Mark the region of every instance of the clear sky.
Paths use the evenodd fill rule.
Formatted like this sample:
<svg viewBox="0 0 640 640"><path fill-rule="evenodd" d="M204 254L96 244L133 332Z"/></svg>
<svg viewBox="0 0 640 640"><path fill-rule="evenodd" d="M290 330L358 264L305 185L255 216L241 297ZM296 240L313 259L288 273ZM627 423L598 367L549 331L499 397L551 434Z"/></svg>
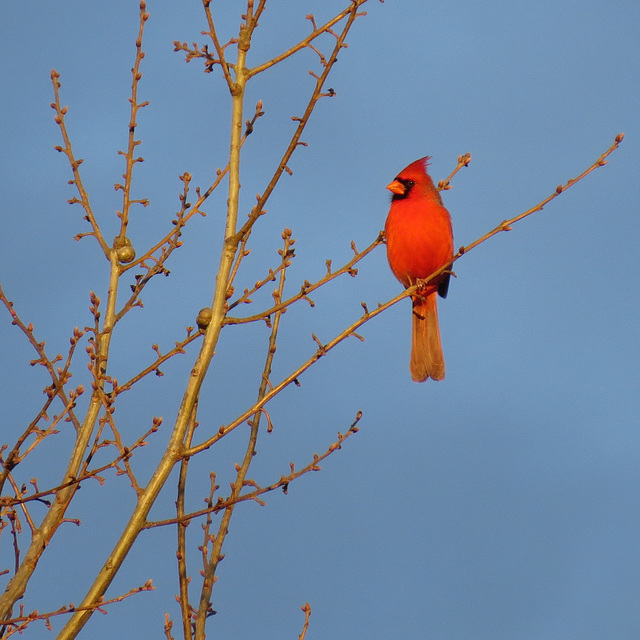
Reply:
<svg viewBox="0 0 640 640"><path fill-rule="evenodd" d="M594 162L621 131L627 136L609 162L544 209L461 259L439 317L448 372L445 382L414 384L409 377L410 308L405 300L360 329L366 341L347 340L269 406L275 433L262 435L252 477L266 485L325 450L362 409L361 431L313 473L267 499L268 507L246 504L236 510L219 576L209 634L221 638L296 638L302 627L301 605L309 601L313 610L308 638L428 638L432 640L636 639L640 625L640 305L639 266L640 4L634 0L559 2L371 0L350 35L329 83L338 95L320 103L290 167L253 236L253 250L240 275L244 288L276 266L281 230L290 226L297 241L289 291L351 257L350 241L364 249L382 229L389 205L387 185L404 165L430 154L435 181L448 175L465 151L474 158L443 198L453 217L456 247L468 244L503 220L528 209ZM63 104L69 105L67 124L90 196L109 239L115 234L120 195L112 189L125 168L117 150L125 148L138 2L39 2L0 2L0 82L2 98L0 196L0 281L16 309L54 353L66 350L73 326L89 324L88 291L105 296L107 269L92 238L74 243L73 235L88 230L80 209L65 203L73 194L67 161L52 149L61 139L52 117L51 67L61 74ZM137 167L135 193L152 204L134 211L130 237L140 249L165 232L179 204L179 173L192 172L194 185L209 186L216 168L226 164L229 100L219 73L204 75L201 64L173 51L172 40L206 43L201 2L150 0L140 98L151 102L138 119L144 165ZM152 284L114 342L113 370L122 381L152 359L151 343L167 351L211 298L226 196L222 191L205 205L208 216L191 222L167 279ZM45 555L24 605L44 612L79 600L116 539L112 524L126 519L135 499L125 479L109 476L106 486L86 484L68 514L84 523L64 525ZM285 313L273 377L277 382L315 350L311 332L326 342L361 314L361 300L372 308L400 292L381 246L359 265L358 277L341 280L314 296L316 308L298 306ZM161 638L165 610L178 621L174 528L142 534L108 596L118 595L151 579L157 587L91 618L85 637ZM265 113L243 150L242 215L249 210L276 165L314 81L306 71L319 68L317 56L310 51L250 83L248 105L263 99ZM262 325L225 329L203 393L200 429L211 433L243 411L256 395L268 335ZM33 353L6 313L0 315L2 442L12 444L40 407L44 372L28 366ZM181 387L197 351L193 348L158 379L148 380L116 412L123 433L133 440L162 414L166 428L135 459L143 480L153 467L179 404ZM265 61L307 34L309 12L321 22L348 3L335 0L270 2L249 54L249 65ZM212 469L226 488L243 450L240 432L225 445L193 460L192 509L201 508ZM19 482L54 483L71 438L63 433L33 460L38 466L16 471ZM235 35L244 2L213 0L223 40ZM191 571L198 582L200 522L190 526ZM151 516L171 518L176 493L172 482ZM12 566L13 553L6 529L0 569ZM74 369L78 382L86 379L81 359ZM24 637L44 637L41 623Z"/></svg>

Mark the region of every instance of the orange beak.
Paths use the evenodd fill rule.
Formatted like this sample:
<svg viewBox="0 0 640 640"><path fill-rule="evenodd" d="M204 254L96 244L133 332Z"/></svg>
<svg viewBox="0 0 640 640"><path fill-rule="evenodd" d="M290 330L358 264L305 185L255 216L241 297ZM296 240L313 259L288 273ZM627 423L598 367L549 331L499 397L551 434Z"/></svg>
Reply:
<svg viewBox="0 0 640 640"><path fill-rule="evenodd" d="M405 193L405 187L400 181L396 180L395 180L389 184L386 188L392 192L392 193L400 195Z"/></svg>

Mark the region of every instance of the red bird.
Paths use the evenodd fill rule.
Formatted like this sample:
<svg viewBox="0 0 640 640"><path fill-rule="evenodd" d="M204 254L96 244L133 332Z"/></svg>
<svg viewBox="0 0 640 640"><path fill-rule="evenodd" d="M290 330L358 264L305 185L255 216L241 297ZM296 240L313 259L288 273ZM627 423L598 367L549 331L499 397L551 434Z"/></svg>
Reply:
<svg viewBox="0 0 640 640"><path fill-rule="evenodd" d="M394 274L405 287L418 284L453 258L453 235L450 215L443 205L440 195L427 171L429 156L414 162L401 171L387 187L393 193L391 205L385 226L388 262ZM413 321L410 369L412 380L422 382L430 377L435 380L442 380L445 376L445 365L440 336L437 311L437 295L446 298L450 276L448 272L438 276L412 294L412 313Z"/></svg>

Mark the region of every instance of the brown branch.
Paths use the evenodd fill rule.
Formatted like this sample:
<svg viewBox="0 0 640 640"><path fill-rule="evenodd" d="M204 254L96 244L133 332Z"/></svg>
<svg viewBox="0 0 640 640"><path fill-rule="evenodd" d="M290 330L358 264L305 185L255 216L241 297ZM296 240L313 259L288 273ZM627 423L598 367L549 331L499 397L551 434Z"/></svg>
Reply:
<svg viewBox="0 0 640 640"><path fill-rule="evenodd" d="M203 35L209 35L213 43L219 60L214 60L213 63L218 63L222 68L224 77L231 92L233 93L234 84L235 84L230 72L230 65L227 63L225 55L225 47L235 41L231 41L224 47L222 46L218 38L210 8L210 0L203 0L203 4L208 25L209 31L203 33Z"/></svg>
<svg viewBox="0 0 640 640"><path fill-rule="evenodd" d="M265 319L274 313L288 307L299 300L304 299L309 301L308 295L329 282L342 275L347 274L353 276L357 275L357 270L353 267L384 241L383 234L380 234L370 245L361 252L358 252L353 241L351 246L355 256L336 271L331 270L329 261L326 275L314 283L304 282L299 292L293 296L283 301L278 302L273 306L266 310L257 314L243 318L228 317L224 320L226 324L241 324ZM233 306L244 300L240 299Z"/></svg>
<svg viewBox="0 0 640 640"><path fill-rule="evenodd" d="M194 332L192 327L187 327L187 336L184 340L175 343L173 348L163 355L154 349L158 355L158 358L144 369L124 384L116 387L113 392L116 396L126 391L130 390L133 385L146 376L155 371L157 375L161 375L159 367L175 355L185 353L185 347L198 338L202 337L202 333Z"/></svg>
<svg viewBox="0 0 640 640"><path fill-rule="evenodd" d="M0 451L0 464L2 467L2 472L0 475L0 495L2 495L4 489L4 485L10 472L23 460L25 456L20 454L20 449L28 437L33 433L41 433L37 426L42 418L48 420L47 411L54 400L55 396L49 396L44 405L36 417L28 426L19 438L5 460L2 454L7 447L5 444Z"/></svg>
<svg viewBox="0 0 640 640"><path fill-rule="evenodd" d="M13 308L13 303L7 299L0 285L0 301L2 301L12 318L12 324L16 326L21 330L35 350L39 357L35 360L31 361L32 366L39 364L46 368L52 380L52 384L45 388L45 393L51 398L58 396L66 407L69 403L69 399L64 390L64 385L70 376L67 366L59 372L53 365L62 359L62 355L58 355L52 361L47 355L45 349L45 341L38 342L34 334L33 324L25 325ZM70 409L69 416L76 430L80 429L80 424L76 417L74 412ZM72 352L67 361L70 363ZM71 347L75 348L73 342Z"/></svg>
<svg viewBox="0 0 640 640"><path fill-rule="evenodd" d="M456 167L448 177L444 180L440 180L437 187L439 191L451 189L451 181L461 168L468 166L471 160L471 153L467 153L458 157L458 163Z"/></svg>
<svg viewBox="0 0 640 640"><path fill-rule="evenodd" d="M114 445L120 454L113 464L113 467L116 471L116 475L126 475L129 479L131 485L139 499L143 491L136 478L130 463L130 459L132 455L132 450L124 445L118 429L113 418L113 413L115 409L113 402L116 397L112 394L107 395L101 389L99 392L105 412L101 420L101 426L107 424L111 430L114 440L106 442ZM122 462L124 469L119 466L119 462Z"/></svg>
<svg viewBox="0 0 640 640"><path fill-rule="evenodd" d="M79 607L75 607L72 603L63 606L57 610L44 613L40 613L36 610L29 614L24 615L23 610L23 605L20 606L21 612L20 616L2 621L0 625L5 629L3 638L7 638L16 633L21 633L33 622L37 620L41 620L45 622L47 629L51 630L50 618L79 611L97 610L105 614L106 612L103 607L125 600L127 598L142 592L156 590L149 579L145 584L139 587L135 588L124 594L108 600L103 600L91 606Z"/></svg>
<svg viewBox="0 0 640 640"><path fill-rule="evenodd" d="M192 619L194 615L194 610L189 601L189 585L190 579L187 572L186 555L186 529L189 523L183 519L185 511L184 507L185 503L186 482L189 463L189 458L182 458L178 483L178 493L176 502L177 538L177 551L179 586L180 591L179 598L183 628L184 640L192 640ZM186 445L190 446L194 432L197 427L197 403L196 403L185 439Z"/></svg>
<svg viewBox="0 0 640 640"><path fill-rule="evenodd" d="M170 618L169 613L165 613L165 619L164 628L165 636L166 640L175 640L171 632L173 628L173 623Z"/></svg>
<svg viewBox="0 0 640 640"><path fill-rule="evenodd" d="M129 211L132 203L139 203L146 207L148 203L147 199L137 200L132 200L131 195L133 168L136 163L140 163L145 160L140 157L134 158L135 148L140 145L141 141L135 139L135 131L137 127L137 116L140 109L149 105L148 101L139 103L137 98L139 82L142 77L140 66L145 55L142 49L142 43L145 25L150 16L146 9L145 0L141 0L139 7L139 32L136 41L136 53L134 65L132 69L132 82L131 95L129 99L130 105L130 118L128 128L128 143L126 152L118 151L118 154L124 156L126 164L125 173L123 174L124 184L116 184L114 189L123 191L123 207L121 212L116 212L121 222L120 231L117 239L121 241L125 240L129 219Z"/></svg>
<svg viewBox="0 0 640 640"><path fill-rule="evenodd" d="M237 275L240 266L244 258L250 254L251 250L246 249L246 246L249 239L249 235L245 235L241 240L237 250L235 260L230 272L227 287L227 299L233 296L235 290L233 284ZM240 301L237 301L232 305L235 306ZM245 294L247 294L248 289L245 289Z"/></svg>
<svg viewBox="0 0 640 640"><path fill-rule="evenodd" d="M297 471L294 464L290 463L290 474L282 475L279 480L267 486L259 487L252 481L243 481L243 488L247 486L255 486L255 490L234 497L233 494L225 499L221 498L214 504L211 496L206 508L185 515L179 519L173 518L160 521L149 521L144 528L152 528L176 524L178 522L188 522L192 519L206 515L209 519L212 513L217 513L233 505L248 501L255 501L262 505L265 504L258 498L277 489L282 489L286 494L290 484L302 476L312 471L320 471L319 463L341 448L346 439L358 432L357 424L363 416L362 412L358 411L354 421L345 434L339 432L337 440L332 443L324 453L320 455L314 454L312 461Z"/></svg>
<svg viewBox="0 0 640 640"><path fill-rule="evenodd" d="M22 462L40 443L44 439L59 432L56 428L61 421L69 414L76 405L76 399L85 392L81 384L77 389L69 391L69 399L61 414L55 415L50 425L45 429L33 428L29 435L35 435L35 437L24 452L20 453L14 448L6 462L6 467L14 468L18 464Z"/></svg>
<svg viewBox="0 0 640 640"><path fill-rule="evenodd" d="M211 527L213 523L212 513L211 509L207 514L205 522L202 526L203 534L203 544L199 547L202 556L203 568L200 573L204 576L209 564L209 546L215 543L215 535L211 534ZM210 472L210 485L209 494L206 500L207 507L211 508L213 504L213 500L215 493L220 487L216 483L216 473ZM205 616L214 614L212 608L208 605ZM185 518L183 522L188 523L190 519ZM195 613L196 620L199 612ZM214 575L213 581L215 582L216 578Z"/></svg>
<svg viewBox="0 0 640 640"><path fill-rule="evenodd" d="M276 280L276 275L283 272L291 263L291 260L294 256L294 250L290 247L295 243L295 239L291 239L289 246L285 254L282 250L277 251L281 257L281 263L274 269L269 269L268 275L261 280L257 281L251 289L245 289L242 295L236 300L228 305L230 310L243 303L251 303L250 295L251 296L267 284ZM288 233L290 238L292 232L287 228L284 233ZM248 236L244 236L243 243L248 240ZM281 295L276 302L278 305L281 301ZM241 250L243 245L241 243ZM269 316L273 314L266 314Z"/></svg>
<svg viewBox="0 0 640 640"><path fill-rule="evenodd" d="M23 502L19 502L21 508L22 508L24 516L26 520L32 535L35 532L36 528L35 524L28 510L27 505ZM17 500L19 501L22 496L23 491L25 490L24 484L21 490L18 486L11 474L9 474L9 481L14 491ZM17 571L19 564L18 557L16 557L16 565L15 570ZM16 523L17 521L17 514L15 514Z"/></svg>
<svg viewBox="0 0 640 640"><path fill-rule="evenodd" d="M47 496L54 495L66 488L80 484L89 479L96 479L102 483L101 474L111 468L115 468L119 462L131 456L136 449L147 444L146 440L152 434L157 432L162 423L162 419L155 417L153 421L152 427L129 447L124 447L122 453L111 461L95 469L87 470L92 459L98 449L113 443L109 441L104 441L99 444L95 443L85 461L83 467L78 476L53 488L41 491L37 491L33 494L19 498L21 499L0 498L0 505L5 506L11 506L37 500L44 502Z"/></svg>
<svg viewBox="0 0 640 640"><path fill-rule="evenodd" d="M11 531L14 554L14 575L19 570L20 562L20 552L18 540L18 535L21 531L21 526L15 510L11 509L7 512L7 517L11 524Z"/></svg>
<svg viewBox="0 0 640 640"><path fill-rule="evenodd" d="M5 461L2 454L7 445L0 451L0 465L2 465L2 472L0 475L0 495L2 495L7 476L12 469L19 463L17 461L20 457L20 450L23 444L32 433L37 430L37 426L42 419L48 420L48 411L55 398L54 396L48 396L44 405L35 418L27 427L23 433L18 439Z"/></svg>
<svg viewBox="0 0 640 640"><path fill-rule="evenodd" d="M94 236L98 242L105 256L109 261L110 248L105 240L95 217L80 175L79 167L84 160L75 158L64 120L69 107L61 107L59 92L61 84L59 80L60 74L52 68L51 77L54 90L54 102L50 105L55 111L54 121L58 124L63 138L64 146L54 145L54 149L66 155L70 163L73 175L71 183L76 186L79 196L71 198L68 202L71 204L80 203L85 212L85 218L90 224L92 229L91 233L81 234L75 239L88 235Z"/></svg>
<svg viewBox="0 0 640 640"><path fill-rule="evenodd" d="M337 15L322 26L317 29L312 16L307 16L307 19L311 20L313 26L313 30L311 34L286 51L270 60L249 70L250 76L254 76L279 63L303 49L309 46L312 41L325 32L330 32L332 27L338 23L360 6L368 0L354 0L351 7L346 8ZM362 12L359 16L366 15Z"/></svg>
<svg viewBox="0 0 640 640"><path fill-rule="evenodd" d="M309 603L305 603L300 609L305 613L305 618L302 631L299 636L299 640L305 640L307 630L308 630L311 612L311 607Z"/></svg>
<svg viewBox="0 0 640 640"><path fill-rule="evenodd" d="M589 167L576 177L571 179L564 185L558 185L553 193L533 207L522 213L508 220L505 220L492 230L465 247L461 247L454 258L454 261L458 259L465 253L471 250L491 237L502 231L507 231L511 230L512 225L534 213L541 210L550 202L558 196L564 191L578 182L598 168L605 165L607 162L606 158L617 149L624 138L624 134L620 133L616 137L613 144Z"/></svg>
<svg viewBox="0 0 640 640"><path fill-rule="evenodd" d="M251 28L254 29L258 26L258 21L260 17L263 12L266 5L266 0L259 0L258 6L253 13L251 20Z"/></svg>

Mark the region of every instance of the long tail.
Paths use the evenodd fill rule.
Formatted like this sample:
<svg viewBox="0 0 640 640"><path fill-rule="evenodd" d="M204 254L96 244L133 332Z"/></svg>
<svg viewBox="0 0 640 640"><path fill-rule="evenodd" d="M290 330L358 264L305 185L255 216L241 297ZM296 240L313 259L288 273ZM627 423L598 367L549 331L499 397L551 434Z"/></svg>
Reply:
<svg viewBox="0 0 640 640"><path fill-rule="evenodd" d="M413 301L412 347L410 365L410 370L413 381L418 382L423 382L430 377L435 380L443 380L445 376L445 363L441 343L437 311L437 293L433 292L424 298L416 297Z"/></svg>

